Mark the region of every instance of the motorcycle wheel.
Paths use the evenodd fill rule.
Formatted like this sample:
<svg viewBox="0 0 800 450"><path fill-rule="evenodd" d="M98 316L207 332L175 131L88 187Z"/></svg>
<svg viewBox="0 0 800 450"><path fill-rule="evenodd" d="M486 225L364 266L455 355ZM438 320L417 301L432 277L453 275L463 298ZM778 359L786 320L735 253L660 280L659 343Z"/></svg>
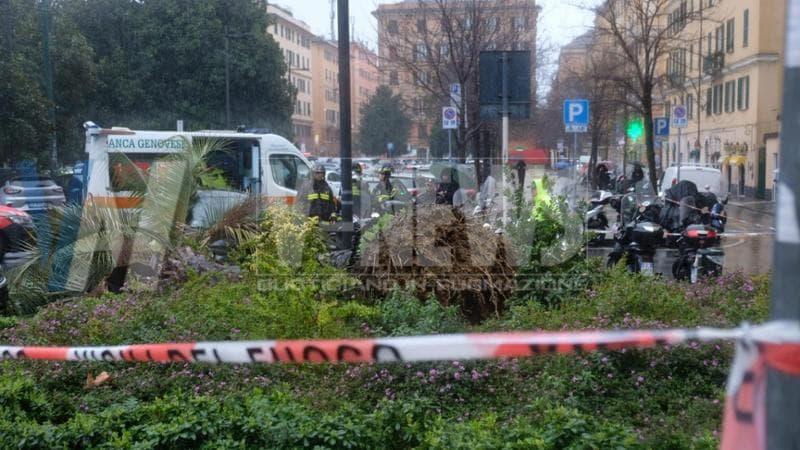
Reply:
<svg viewBox="0 0 800 450"><path fill-rule="evenodd" d="M621 255L614 253L609 253L607 261L607 265L606 263L607 268L612 268L617 265L621 258Z"/></svg>
<svg viewBox="0 0 800 450"><path fill-rule="evenodd" d="M684 258L679 257L679 258L675 260L672 266L672 271L673 277L677 280L682 281L690 279L691 269L691 264L687 264Z"/></svg>
<svg viewBox="0 0 800 450"><path fill-rule="evenodd" d="M639 263L638 258L634 255L630 255L630 253L627 257L627 259L626 266L629 272L634 273L638 273L641 271L641 267Z"/></svg>

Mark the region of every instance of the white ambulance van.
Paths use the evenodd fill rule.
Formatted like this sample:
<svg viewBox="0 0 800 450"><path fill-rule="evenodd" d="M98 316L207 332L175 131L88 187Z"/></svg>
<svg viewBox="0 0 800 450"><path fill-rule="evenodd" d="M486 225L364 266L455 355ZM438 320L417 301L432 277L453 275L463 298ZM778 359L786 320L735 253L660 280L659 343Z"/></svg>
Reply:
<svg viewBox="0 0 800 450"><path fill-rule="evenodd" d="M140 199L131 196L132 192L141 192L142 174L147 177L153 162L168 155L183 151L187 144L200 139L213 139L224 143L224 149L208 154L206 164L224 179L227 190L259 195L265 200L292 203L300 186L310 173L310 163L294 145L279 135L230 131L207 131L189 132L167 131L142 131L116 127L105 129L87 121L84 125L86 132L86 150L88 162L88 176L86 190L86 201L93 204L122 208L136 207Z"/></svg>

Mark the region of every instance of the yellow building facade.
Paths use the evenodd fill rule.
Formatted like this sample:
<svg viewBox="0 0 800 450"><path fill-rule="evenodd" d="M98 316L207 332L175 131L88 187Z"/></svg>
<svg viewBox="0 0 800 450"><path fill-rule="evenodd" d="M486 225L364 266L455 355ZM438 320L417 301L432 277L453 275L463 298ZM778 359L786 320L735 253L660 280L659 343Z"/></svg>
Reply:
<svg viewBox="0 0 800 450"><path fill-rule="evenodd" d="M673 29L676 44L664 64L665 83L664 94L665 111L678 104L686 105L689 118L688 127L682 130L680 140L674 127L661 147L661 159L667 164L705 164L721 168L724 181L733 195L767 198L771 195L773 171L777 166L779 149L777 145L783 86L783 53L785 30L785 3L781 0L740 0L732 1L710 0L675 0L668 23Z"/></svg>

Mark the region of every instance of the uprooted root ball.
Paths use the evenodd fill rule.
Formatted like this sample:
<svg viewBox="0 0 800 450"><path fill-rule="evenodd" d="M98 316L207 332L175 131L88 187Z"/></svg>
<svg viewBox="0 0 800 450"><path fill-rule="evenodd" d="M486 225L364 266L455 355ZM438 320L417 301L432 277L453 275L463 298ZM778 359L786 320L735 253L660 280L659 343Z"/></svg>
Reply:
<svg viewBox="0 0 800 450"><path fill-rule="evenodd" d="M427 299L432 293L443 306L458 304L469 319L475 322L501 310L505 299L511 294L514 272L510 247L506 239L481 222L447 206L433 205L406 209L387 222L380 224L364 235L359 265L356 269L368 293L377 296L385 295L395 285L413 288L420 299Z"/></svg>

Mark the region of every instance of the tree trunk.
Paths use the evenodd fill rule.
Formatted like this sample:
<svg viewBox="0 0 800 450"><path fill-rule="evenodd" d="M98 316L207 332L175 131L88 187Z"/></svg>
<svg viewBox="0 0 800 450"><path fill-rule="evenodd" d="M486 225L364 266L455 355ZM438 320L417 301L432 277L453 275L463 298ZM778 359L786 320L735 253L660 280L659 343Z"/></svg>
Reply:
<svg viewBox="0 0 800 450"><path fill-rule="evenodd" d="M587 175L592 189L597 190L596 168L598 160L598 153L600 137L600 133L594 130L592 134L591 151L589 165L587 169Z"/></svg>
<svg viewBox="0 0 800 450"><path fill-rule="evenodd" d="M652 90L650 90L645 92L643 104L644 114L643 120L644 122L646 153L651 186L655 186L658 180L656 166L654 144L654 132L652 106Z"/></svg>

